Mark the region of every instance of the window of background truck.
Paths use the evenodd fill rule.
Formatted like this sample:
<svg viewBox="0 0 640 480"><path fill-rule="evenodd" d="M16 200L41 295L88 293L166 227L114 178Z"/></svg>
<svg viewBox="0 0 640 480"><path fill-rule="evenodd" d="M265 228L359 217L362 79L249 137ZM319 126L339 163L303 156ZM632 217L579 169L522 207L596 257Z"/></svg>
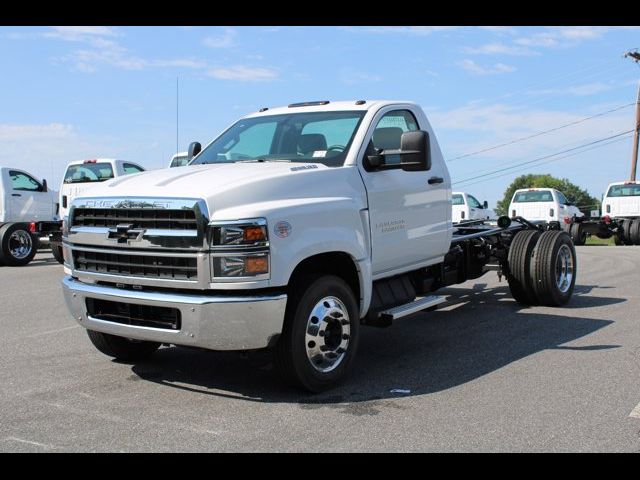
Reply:
<svg viewBox="0 0 640 480"><path fill-rule="evenodd" d="M563 205L567 205L568 203L568 201L562 192L557 192L557 193L559 204Z"/></svg>
<svg viewBox="0 0 640 480"><path fill-rule="evenodd" d="M464 205L464 199L462 195L456 194L457 195L452 195L452 204L455 205Z"/></svg>
<svg viewBox="0 0 640 480"><path fill-rule="evenodd" d="M402 134L408 131L415 131L419 129L417 122L413 114L407 110L395 110L385 114L377 124L372 137L373 144L376 149L389 150L395 150L400 149ZM385 164L396 164L401 162L401 155L385 155Z"/></svg>
<svg viewBox="0 0 640 480"><path fill-rule="evenodd" d="M483 208L479 201L474 197L472 195L468 195L469 203L472 208L476 208L481 209Z"/></svg>
<svg viewBox="0 0 640 480"><path fill-rule="evenodd" d="M628 185L617 185L611 186L607 194L607 197L612 197L635 196L640 196L640 184L630 184Z"/></svg>
<svg viewBox="0 0 640 480"><path fill-rule="evenodd" d="M318 112L296 113L247 118L236 123L202 151L190 164L221 163L232 163L238 161L282 161L318 163L333 167L342 166L355 133L365 113L361 111L334 111L332 112Z"/></svg>
<svg viewBox="0 0 640 480"><path fill-rule="evenodd" d="M550 191L525 191L516 193L513 200L513 203L543 202L553 202L553 198Z"/></svg>
<svg viewBox="0 0 640 480"><path fill-rule="evenodd" d="M128 163L124 163L123 166L123 170L125 174L139 173L140 172L144 171L144 169L134 164Z"/></svg>
<svg viewBox="0 0 640 480"><path fill-rule="evenodd" d="M189 160L188 156L179 156L173 158L171 163L171 167L178 167L187 165Z"/></svg>
<svg viewBox="0 0 640 480"><path fill-rule="evenodd" d="M73 165L69 166L65 175L64 183L78 183L99 182L114 178L113 171L110 163L88 163L84 164Z"/></svg>
<svg viewBox="0 0 640 480"><path fill-rule="evenodd" d="M34 179L28 175L22 172L16 171L10 171L9 174L11 179L12 185L13 190L28 191L42 191L42 185Z"/></svg>

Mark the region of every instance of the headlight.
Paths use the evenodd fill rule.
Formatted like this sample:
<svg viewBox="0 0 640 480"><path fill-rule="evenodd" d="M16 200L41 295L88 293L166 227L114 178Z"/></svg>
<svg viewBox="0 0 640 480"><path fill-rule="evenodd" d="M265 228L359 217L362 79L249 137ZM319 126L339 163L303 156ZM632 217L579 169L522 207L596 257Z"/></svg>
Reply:
<svg viewBox="0 0 640 480"><path fill-rule="evenodd" d="M213 257L213 276L226 278L241 277L255 277L268 275L269 271L269 257L267 253L260 253L256 254L232 255L217 256Z"/></svg>
<svg viewBox="0 0 640 480"><path fill-rule="evenodd" d="M211 234L211 249L224 248L268 247L268 236L266 219L261 218L256 219L252 219L224 222L210 222Z"/></svg>
<svg viewBox="0 0 640 480"><path fill-rule="evenodd" d="M67 237L68 236L69 228L69 218L68 216L64 216L62 222L61 229L61 233L63 237Z"/></svg>
<svg viewBox="0 0 640 480"><path fill-rule="evenodd" d="M270 266L268 232L266 219L262 218L229 221L214 221L209 224L209 237L211 252L211 264L212 280L217 281L223 280L232 281L247 278L253 280L269 279Z"/></svg>

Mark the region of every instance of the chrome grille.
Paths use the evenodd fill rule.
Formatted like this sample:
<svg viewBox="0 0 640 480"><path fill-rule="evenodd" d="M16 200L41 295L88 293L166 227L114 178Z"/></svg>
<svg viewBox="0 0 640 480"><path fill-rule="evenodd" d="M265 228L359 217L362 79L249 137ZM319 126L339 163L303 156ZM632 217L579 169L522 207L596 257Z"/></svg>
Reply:
<svg viewBox="0 0 640 480"><path fill-rule="evenodd" d="M80 250L73 250L73 256L74 268L79 271L94 273L158 279L190 281L197 281L197 257L151 255L147 254L105 252Z"/></svg>
<svg viewBox="0 0 640 480"><path fill-rule="evenodd" d="M96 227L115 227L119 224L131 224L132 228L174 230L197 230L198 226L195 211L191 209L161 209L139 208L85 208L79 207L74 209L71 226Z"/></svg>

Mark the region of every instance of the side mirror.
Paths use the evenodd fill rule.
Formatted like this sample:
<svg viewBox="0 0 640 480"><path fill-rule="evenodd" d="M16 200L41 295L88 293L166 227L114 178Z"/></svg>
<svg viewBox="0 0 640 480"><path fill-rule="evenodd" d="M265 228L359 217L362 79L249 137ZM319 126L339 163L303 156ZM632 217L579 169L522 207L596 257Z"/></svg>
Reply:
<svg viewBox="0 0 640 480"><path fill-rule="evenodd" d="M188 157L189 161L194 157L199 154L202 149L201 143L197 142L193 142L189 144L188 153Z"/></svg>
<svg viewBox="0 0 640 480"><path fill-rule="evenodd" d="M402 157L402 161L401 166L404 171L425 171L431 169L430 142L429 135L426 131L418 130L418 131L403 132L401 139L401 147L399 152Z"/></svg>
<svg viewBox="0 0 640 480"><path fill-rule="evenodd" d="M384 157L374 146L372 141L370 141L365 152L363 164L367 171L372 171L376 170L381 167L384 163Z"/></svg>
<svg viewBox="0 0 640 480"><path fill-rule="evenodd" d="M483 209L487 209L489 208L488 203L489 202L485 200L483 203Z"/></svg>
<svg viewBox="0 0 640 480"><path fill-rule="evenodd" d="M46 179L43 179L42 184L42 190L43 192L47 192L48 191L48 187Z"/></svg>

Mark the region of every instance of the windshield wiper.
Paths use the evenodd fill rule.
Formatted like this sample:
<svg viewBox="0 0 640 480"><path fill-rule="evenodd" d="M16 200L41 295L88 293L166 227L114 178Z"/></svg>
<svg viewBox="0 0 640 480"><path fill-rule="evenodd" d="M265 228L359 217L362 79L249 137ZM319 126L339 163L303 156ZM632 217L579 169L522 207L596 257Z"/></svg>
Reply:
<svg viewBox="0 0 640 480"><path fill-rule="evenodd" d="M246 163L261 162L259 163L266 162L286 162L290 163L292 161L289 159L280 159L260 158L255 158L257 159L239 160L235 161L235 163Z"/></svg>

